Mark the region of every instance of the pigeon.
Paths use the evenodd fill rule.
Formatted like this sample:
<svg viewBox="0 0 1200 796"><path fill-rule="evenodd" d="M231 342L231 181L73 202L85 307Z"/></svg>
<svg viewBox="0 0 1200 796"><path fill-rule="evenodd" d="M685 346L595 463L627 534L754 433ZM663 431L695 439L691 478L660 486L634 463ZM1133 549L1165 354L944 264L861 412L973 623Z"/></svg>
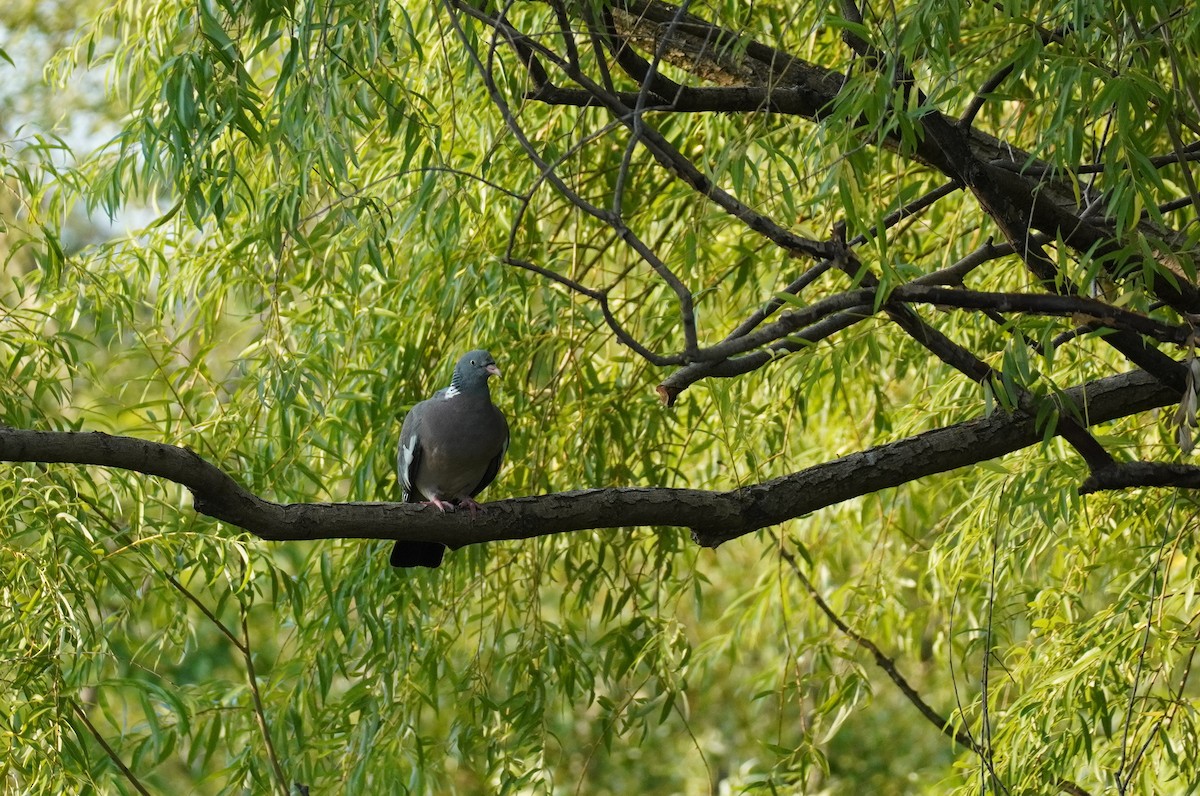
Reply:
<svg viewBox="0 0 1200 796"><path fill-rule="evenodd" d="M485 350L474 350L463 355L456 364L450 385L412 407L402 423L398 456L398 474L405 502L419 502L434 506L443 512L465 506L474 514L481 506L473 499L495 479L508 446L509 430L505 417L491 401L488 379L501 374L492 356ZM447 547L439 542L397 541L389 560L393 567L438 567Z"/></svg>

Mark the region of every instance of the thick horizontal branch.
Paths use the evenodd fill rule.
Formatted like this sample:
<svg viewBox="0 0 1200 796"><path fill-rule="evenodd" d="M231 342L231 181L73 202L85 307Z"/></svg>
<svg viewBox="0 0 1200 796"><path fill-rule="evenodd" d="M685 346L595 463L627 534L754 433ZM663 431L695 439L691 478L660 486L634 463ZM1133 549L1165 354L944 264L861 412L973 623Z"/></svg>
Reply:
<svg viewBox="0 0 1200 796"><path fill-rule="evenodd" d="M1086 494L1108 490L1119 490L1138 487L1173 487L1193 489L1200 488L1200 467L1178 463L1152 462L1130 462L1095 471L1079 486L1079 493Z"/></svg>
<svg viewBox="0 0 1200 796"><path fill-rule="evenodd" d="M612 5L628 15L630 41L700 78L713 81L714 76L701 65L728 68L724 54L741 53L728 79L715 81L738 84L709 88L681 85L668 97L654 94L645 109L672 112L764 112L794 115L819 121L835 112L837 97L846 84L846 76L711 23L672 4L650 0L615 0ZM1076 251L1113 256L1117 265L1138 266L1125 251L1126 244L1101 214L1090 213L1078 203L1081 190L1085 205L1094 199L1078 181L1005 142L933 110L921 119L926 133L910 148L892 131L884 138L883 145L956 179L963 178L961 153L967 153L981 184L987 184L987 197L980 197L989 213L998 205L1026 209L1026 226L1060 238ZM1179 311L1200 312L1200 289L1190 281L1163 240L1190 249L1177 231L1161 228L1144 220L1139 226L1160 265L1173 272L1172 278L1154 278L1154 290ZM575 90L540 81L528 97L549 104L588 106L640 100L638 91L601 96L589 85ZM991 164L1010 161L1022 164L1020 175ZM946 134L940 137L930 133L930 126Z"/></svg>
<svg viewBox="0 0 1200 796"><path fill-rule="evenodd" d="M243 489L232 477L186 448L100 432L54 432L0 428L0 461L96 465L120 468L171 480L193 491L195 510L271 541L360 538L442 541L452 547L584 530L638 526L689 527L698 543L709 548L743 535L863 495L1007 454L1038 443L1044 436L1029 414L997 412L829 461L777 479L729 491L642 487L595 489L507 499L487 504L483 512L442 514L430 506L400 503L323 503L281 504L267 501ZM1102 379L1065 391L1064 396L1089 426L1177 402L1178 394L1142 371Z"/></svg>

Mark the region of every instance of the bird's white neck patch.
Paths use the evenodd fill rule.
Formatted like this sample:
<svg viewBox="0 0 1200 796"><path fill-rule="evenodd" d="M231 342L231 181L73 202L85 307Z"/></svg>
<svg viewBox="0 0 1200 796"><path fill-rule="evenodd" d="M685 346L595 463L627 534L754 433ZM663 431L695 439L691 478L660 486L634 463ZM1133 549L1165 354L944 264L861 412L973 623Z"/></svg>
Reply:
<svg viewBox="0 0 1200 796"><path fill-rule="evenodd" d="M445 392L443 396L444 399L448 399L460 394L460 390L456 384L452 382Z"/></svg>

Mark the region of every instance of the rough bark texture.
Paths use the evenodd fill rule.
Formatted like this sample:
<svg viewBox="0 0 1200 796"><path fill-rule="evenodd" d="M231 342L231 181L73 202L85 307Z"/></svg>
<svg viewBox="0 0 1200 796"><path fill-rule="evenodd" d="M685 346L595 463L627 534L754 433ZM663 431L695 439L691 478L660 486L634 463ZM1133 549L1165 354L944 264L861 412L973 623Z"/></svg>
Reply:
<svg viewBox="0 0 1200 796"><path fill-rule="evenodd" d="M855 497L989 459L1038 443L1044 436L1029 414L998 412L832 460L770 481L724 492L666 488L606 488L507 499L486 504L486 510L474 516L466 512L443 514L432 507L400 503L339 503L277 504L247 492L229 475L186 448L97 432L53 432L0 428L0 461L62 463L116 467L172 480L193 491L195 510L271 541L308 540L343 537L440 541L456 548L472 544L592 529L644 526L689 527L698 544L709 547ZM1179 395L1141 371L1101 379L1064 392L1064 411L1091 425L1174 403Z"/></svg>

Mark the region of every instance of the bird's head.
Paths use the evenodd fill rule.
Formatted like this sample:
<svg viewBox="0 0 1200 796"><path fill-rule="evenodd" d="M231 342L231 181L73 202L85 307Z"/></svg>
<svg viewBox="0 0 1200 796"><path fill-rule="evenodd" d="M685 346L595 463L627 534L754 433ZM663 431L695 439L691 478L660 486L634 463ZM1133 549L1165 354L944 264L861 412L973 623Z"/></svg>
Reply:
<svg viewBox="0 0 1200 796"><path fill-rule="evenodd" d="M500 371L490 353L481 349L466 352L457 362L450 385L458 391L482 388L486 388L488 379L492 376L500 376Z"/></svg>

